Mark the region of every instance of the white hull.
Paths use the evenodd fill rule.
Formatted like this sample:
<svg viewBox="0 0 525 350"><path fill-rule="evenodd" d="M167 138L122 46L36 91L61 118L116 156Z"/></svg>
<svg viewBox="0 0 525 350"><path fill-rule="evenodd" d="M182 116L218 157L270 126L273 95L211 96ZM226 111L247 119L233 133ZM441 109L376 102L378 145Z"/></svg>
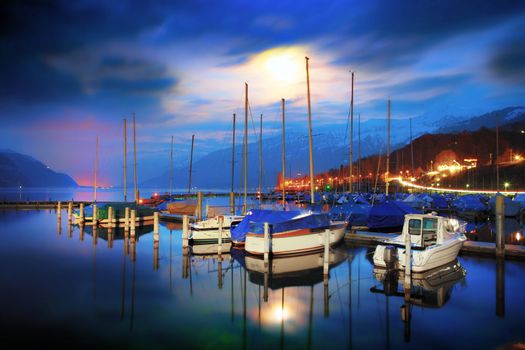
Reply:
<svg viewBox="0 0 525 350"><path fill-rule="evenodd" d="M428 247L423 250L418 250L412 249L412 260L411 258L412 271L419 272L430 270L452 262L456 259L465 239L464 235L458 234L456 238L448 240L440 244ZM382 244L377 246L373 257L374 265L378 267L387 268L384 259L384 251L388 243L385 245ZM405 248L398 247L396 248L398 257L395 268L404 270L405 266Z"/></svg>
<svg viewBox="0 0 525 350"><path fill-rule="evenodd" d="M269 253L274 255L297 254L309 252L319 251L324 249L324 234L325 230L319 230L311 231L308 229L299 230L276 233L270 236ZM264 235L260 234L254 234L250 233L246 235L245 250L249 253L259 255L264 253ZM329 230L329 240L331 247L342 240L345 234L347 225L346 223L339 223L331 226Z"/></svg>
<svg viewBox="0 0 525 350"><path fill-rule="evenodd" d="M219 238L219 230L191 230L189 233L189 239L195 242L218 242ZM231 234L229 229L222 229L222 242L230 242Z"/></svg>
<svg viewBox="0 0 525 350"><path fill-rule="evenodd" d="M218 250L219 246L216 242L215 244L205 244L193 245L191 249L193 255L205 256L209 258L218 258ZM221 254L223 259L229 258L230 255L231 243L223 243L221 249Z"/></svg>

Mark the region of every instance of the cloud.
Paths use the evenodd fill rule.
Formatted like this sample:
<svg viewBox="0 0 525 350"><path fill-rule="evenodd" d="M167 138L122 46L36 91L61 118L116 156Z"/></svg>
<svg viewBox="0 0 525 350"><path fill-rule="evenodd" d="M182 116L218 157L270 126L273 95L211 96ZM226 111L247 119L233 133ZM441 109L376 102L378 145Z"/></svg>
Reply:
<svg viewBox="0 0 525 350"><path fill-rule="evenodd" d="M495 48L495 52L488 63L488 67L493 74L502 81L508 83L516 85L521 85L525 83L525 26L523 26L516 31L516 35L501 43Z"/></svg>

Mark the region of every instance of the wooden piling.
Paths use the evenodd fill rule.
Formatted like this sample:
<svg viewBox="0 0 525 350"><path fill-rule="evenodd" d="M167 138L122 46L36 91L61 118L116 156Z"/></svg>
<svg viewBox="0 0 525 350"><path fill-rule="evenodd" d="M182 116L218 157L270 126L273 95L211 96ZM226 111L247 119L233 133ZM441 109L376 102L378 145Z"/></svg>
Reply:
<svg viewBox="0 0 525 350"><path fill-rule="evenodd" d="M182 231L183 247L187 247L188 245L188 233L189 219L188 215L183 215L182 227Z"/></svg>
<svg viewBox="0 0 525 350"><path fill-rule="evenodd" d="M131 218L130 227L131 231L130 235L133 242L135 240L135 236L136 218L136 210L131 210Z"/></svg>
<svg viewBox="0 0 525 350"><path fill-rule="evenodd" d="M110 205L110 207L108 207L108 212L107 225L108 229L111 229L113 226L113 209Z"/></svg>
<svg viewBox="0 0 525 350"><path fill-rule="evenodd" d="M82 221L79 226L79 240L82 242L84 239L84 225Z"/></svg>
<svg viewBox="0 0 525 350"><path fill-rule="evenodd" d="M157 240L155 241L154 242L154 247L153 264L153 268L156 272L159 268L159 241Z"/></svg>
<svg viewBox="0 0 525 350"><path fill-rule="evenodd" d="M154 212L154 240L159 240L159 212Z"/></svg>
<svg viewBox="0 0 525 350"><path fill-rule="evenodd" d="M68 222L71 223L72 219L72 208L73 204L70 200L70 202L68 202Z"/></svg>
<svg viewBox="0 0 525 350"><path fill-rule="evenodd" d="M209 204L206 204L205 207L204 217L205 219L209 218Z"/></svg>
<svg viewBox="0 0 525 350"><path fill-rule="evenodd" d="M218 219L218 225L219 229L218 236L218 255L220 256L222 253L222 246L223 228L223 216L219 216Z"/></svg>
<svg viewBox="0 0 525 350"><path fill-rule="evenodd" d="M79 222L80 222L82 226L83 224L85 219L84 208L84 203L80 203L79 212Z"/></svg>
<svg viewBox="0 0 525 350"><path fill-rule="evenodd" d="M329 317L329 290L328 275L324 275L323 279L324 293L324 317L327 318Z"/></svg>
<svg viewBox="0 0 525 350"><path fill-rule="evenodd" d="M202 192L199 191L197 194L197 220L202 220Z"/></svg>
<svg viewBox="0 0 525 350"><path fill-rule="evenodd" d="M407 230L405 240L405 271L404 286L405 294L410 293L411 287L411 237L409 232Z"/></svg>
<svg viewBox="0 0 525 350"><path fill-rule="evenodd" d="M57 217L60 221L61 215L61 203L62 202L58 201L57 206Z"/></svg>
<svg viewBox="0 0 525 350"><path fill-rule="evenodd" d="M130 222L129 224L130 218L130 209L131 208L127 207L125 209L125 215L124 228L126 233L129 229Z"/></svg>
<svg viewBox="0 0 525 350"><path fill-rule="evenodd" d="M98 209L96 204L94 204L93 207L93 213L92 222L93 226L97 226L98 224Z"/></svg>
<svg viewBox="0 0 525 350"><path fill-rule="evenodd" d="M269 255L270 249L270 242L269 225L266 221L264 224L264 261L265 265L268 264Z"/></svg>
<svg viewBox="0 0 525 350"><path fill-rule="evenodd" d="M505 248L504 225L504 214L505 208L503 195L497 193L496 198L496 206L495 210L496 222L496 257L505 257Z"/></svg>
<svg viewBox="0 0 525 350"><path fill-rule="evenodd" d="M328 276L329 272L329 261L330 241L330 232L327 228L327 230L325 230L323 236L324 240L324 244L323 265L323 274L324 276Z"/></svg>

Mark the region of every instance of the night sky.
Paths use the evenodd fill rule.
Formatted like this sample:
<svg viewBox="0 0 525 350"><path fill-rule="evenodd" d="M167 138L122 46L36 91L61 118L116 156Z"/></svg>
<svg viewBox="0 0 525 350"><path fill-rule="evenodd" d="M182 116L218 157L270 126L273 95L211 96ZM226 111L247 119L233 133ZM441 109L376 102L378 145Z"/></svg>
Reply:
<svg viewBox="0 0 525 350"><path fill-rule="evenodd" d="M525 1L460 1L456 0L422 1L135 1L1 1L0 147L32 155L56 170L68 173L83 185L91 184L96 135L100 137L100 177L104 184L119 184L122 172L122 119L137 115L139 182L168 167L170 135L175 135L176 160L179 164L187 162L192 133L196 134L196 157L230 144L232 112L244 117L244 81L249 83L252 118L264 114L266 136L280 133L280 98L287 98L288 127L306 132L306 81L304 56L310 56L313 127L346 125L350 92L350 70L356 71L355 111L365 119L386 117L386 99L390 96L393 102L392 118L449 115L474 115L505 107L525 104Z"/></svg>

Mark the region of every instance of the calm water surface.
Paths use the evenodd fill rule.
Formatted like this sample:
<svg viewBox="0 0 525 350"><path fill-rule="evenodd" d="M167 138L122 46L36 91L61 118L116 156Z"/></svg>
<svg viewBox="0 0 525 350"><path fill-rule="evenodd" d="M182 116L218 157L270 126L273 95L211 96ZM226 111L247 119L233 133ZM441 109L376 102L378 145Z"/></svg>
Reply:
<svg viewBox="0 0 525 350"><path fill-rule="evenodd" d="M214 245L183 249L180 226L176 224L161 224L159 249L155 249L152 232L141 230L134 251L122 231L111 234L99 228L95 240L92 229L69 228L64 214L59 230L55 211L0 211L0 311L0 341L4 344L26 344L78 346L83 345L138 348L323 348L406 348L419 349L468 348L493 349L502 345L525 340L525 263L512 261L498 265L495 260L460 255L459 261L465 271L445 279L422 280L413 290L410 322L402 322L401 311L404 301L400 284L393 282L390 287L375 278L371 261L371 250L361 247L341 246L331 251L331 268L326 285L322 273L322 255L318 254L287 260L274 260L267 281L267 299L261 260L227 252L219 263ZM309 267L306 271L285 272L297 266ZM391 296L384 294L385 287Z"/></svg>

